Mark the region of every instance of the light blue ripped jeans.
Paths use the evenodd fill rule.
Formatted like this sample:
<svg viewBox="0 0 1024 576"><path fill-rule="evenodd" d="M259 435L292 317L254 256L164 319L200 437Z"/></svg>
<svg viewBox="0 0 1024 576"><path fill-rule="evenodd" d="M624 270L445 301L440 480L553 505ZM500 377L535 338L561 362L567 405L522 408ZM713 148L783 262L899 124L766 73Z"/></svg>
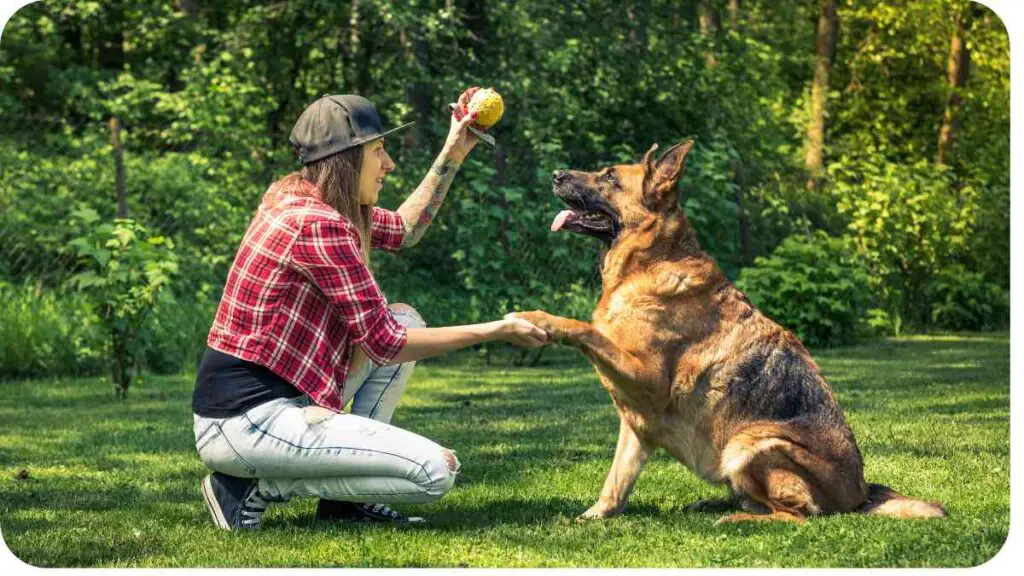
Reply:
<svg viewBox="0 0 1024 576"><path fill-rule="evenodd" d="M428 503L439 498L452 488L459 465L453 454L433 441L388 423L413 371L414 362L379 367L367 358L362 369L348 377L344 387L344 404L352 400L350 413L337 413L316 405L305 395L291 399L278 399L256 406L242 415L226 418L193 417L198 455L209 469L233 476L259 479L259 493L267 500L281 502L295 497L310 496L355 502L410 503ZM397 321L407 327L424 327L423 321L411 307L396 303L392 308Z"/></svg>

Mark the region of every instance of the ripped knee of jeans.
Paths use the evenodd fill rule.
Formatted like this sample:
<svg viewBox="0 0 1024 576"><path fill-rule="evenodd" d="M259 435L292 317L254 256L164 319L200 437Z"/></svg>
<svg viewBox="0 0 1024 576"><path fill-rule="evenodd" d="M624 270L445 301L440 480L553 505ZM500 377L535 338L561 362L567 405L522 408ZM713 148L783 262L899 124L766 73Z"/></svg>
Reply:
<svg viewBox="0 0 1024 576"><path fill-rule="evenodd" d="M303 417L307 426L311 427L316 425L336 414L334 411L315 405L303 407L302 411Z"/></svg>
<svg viewBox="0 0 1024 576"><path fill-rule="evenodd" d="M421 328L426 327L426 323L416 309L410 305L402 303L395 303L387 306L395 316L399 323L406 327Z"/></svg>
<svg viewBox="0 0 1024 576"><path fill-rule="evenodd" d="M444 449L442 453L445 459L449 472L453 475L458 474L461 466L453 450Z"/></svg>

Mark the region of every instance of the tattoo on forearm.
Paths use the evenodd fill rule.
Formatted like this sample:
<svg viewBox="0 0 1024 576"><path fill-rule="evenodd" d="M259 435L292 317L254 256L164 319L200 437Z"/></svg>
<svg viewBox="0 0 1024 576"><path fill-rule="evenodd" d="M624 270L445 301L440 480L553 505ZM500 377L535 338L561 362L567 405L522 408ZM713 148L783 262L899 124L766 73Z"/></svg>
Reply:
<svg viewBox="0 0 1024 576"><path fill-rule="evenodd" d="M418 243L436 215L458 170L459 164L451 160L442 158L434 164L418 187L398 209L405 223L405 235L403 241L403 247L413 246Z"/></svg>

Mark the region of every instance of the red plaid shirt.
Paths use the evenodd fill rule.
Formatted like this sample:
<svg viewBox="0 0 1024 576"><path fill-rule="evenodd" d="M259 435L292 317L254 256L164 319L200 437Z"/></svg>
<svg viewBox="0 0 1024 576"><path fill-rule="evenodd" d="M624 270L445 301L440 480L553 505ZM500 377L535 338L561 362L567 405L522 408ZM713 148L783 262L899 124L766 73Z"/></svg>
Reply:
<svg viewBox="0 0 1024 576"><path fill-rule="evenodd" d="M207 342L212 349L265 366L305 393L319 405L338 411L342 410L342 391L357 343L376 364L383 364L395 357L407 341L406 329L391 315L387 301L365 264L357 229L352 222L324 203L318 189L294 174L270 185L237 251ZM404 224L398 213L375 207L372 211L371 247L395 251L402 245Z"/></svg>

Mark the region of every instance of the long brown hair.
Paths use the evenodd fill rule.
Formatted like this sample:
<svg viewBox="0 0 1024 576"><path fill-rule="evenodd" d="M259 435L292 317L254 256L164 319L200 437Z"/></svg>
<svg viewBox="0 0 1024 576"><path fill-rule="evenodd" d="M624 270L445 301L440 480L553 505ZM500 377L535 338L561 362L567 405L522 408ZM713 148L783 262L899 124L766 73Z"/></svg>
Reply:
<svg viewBox="0 0 1024 576"><path fill-rule="evenodd" d="M361 246L367 269L372 276L370 265L371 243L372 205L360 205L359 181L363 158L363 146L360 145L304 165L299 172L301 178L315 185L321 192L323 201L352 222L359 232ZM356 345L348 372L355 375L362 369L368 359L361 347Z"/></svg>
<svg viewBox="0 0 1024 576"><path fill-rule="evenodd" d="M313 162L303 166L300 172L303 179L315 185L322 193L324 202L351 221L359 232L364 259L368 268L370 264L370 233L372 221L372 206L360 204L359 182L363 156L363 146L360 145Z"/></svg>

